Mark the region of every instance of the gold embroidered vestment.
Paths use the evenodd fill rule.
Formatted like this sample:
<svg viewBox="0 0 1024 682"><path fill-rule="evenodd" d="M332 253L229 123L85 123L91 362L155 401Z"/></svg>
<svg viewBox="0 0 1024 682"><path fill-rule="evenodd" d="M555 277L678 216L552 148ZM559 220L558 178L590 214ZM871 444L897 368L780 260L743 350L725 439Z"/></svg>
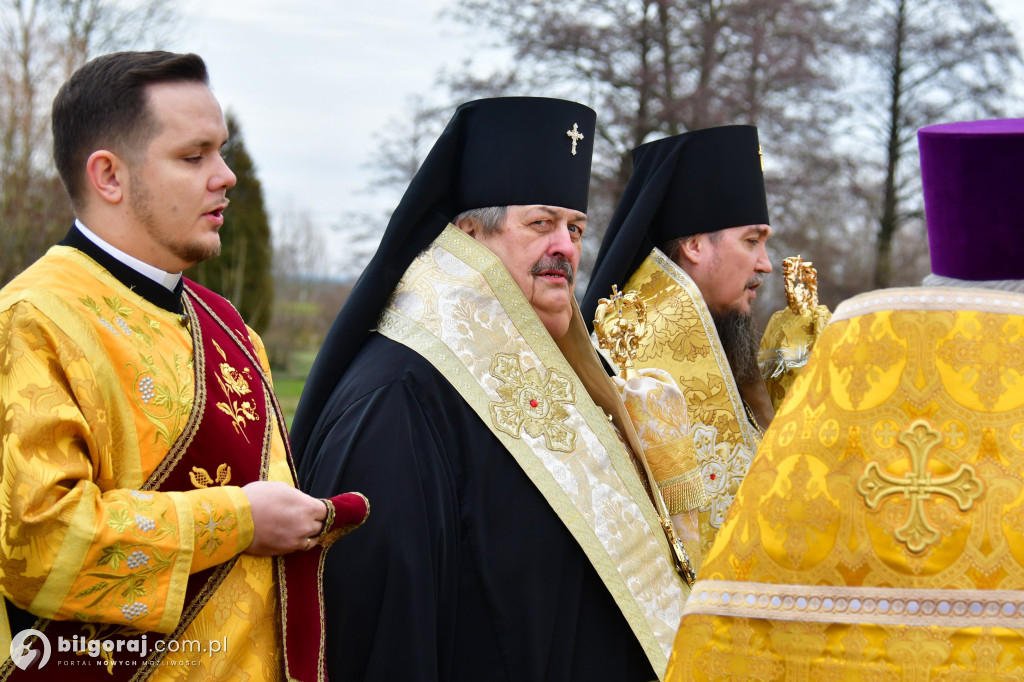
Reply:
<svg viewBox="0 0 1024 682"><path fill-rule="evenodd" d="M709 549L731 503L736 490L746 473L758 444L758 432L747 416L742 397L732 374L711 315L697 286L689 276L658 249L654 249L628 280L623 290L637 293L646 306L647 330L639 342L634 364L641 369L655 368L668 372L683 394L687 406L691 435L694 442L700 479L707 502L698 509L699 541L691 556L699 569L699 556ZM680 483L689 483L690 477L680 477ZM673 491L665 490L666 499L671 499ZM693 494L685 493L684 498L693 498Z"/></svg>
<svg viewBox="0 0 1024 682"><path fill-rule="evenodd" d="M192 340L180 317L156 306L131 291L81 251L57 245L0 293L0 405L3 409L3 501L5 531L0 538L0 588L9 601L43 618L90 620L91 637L119 627L168 633L181 621L185 586L192 573L221 564L248 546L253 533L248 501L241 489L230 484L230 472L215 461L190 473L197 489L184 492L141 491L140 487L159 467L188 420L196 394ZM281 670L277 596L270 558L241 555L218 589L208 599L181 638L226 642L224 653L207 657L184 651L168 653L155 676L196 675L273 679ZM246 393L265 390L258 379L223 365L219 385L197 387L234 421L238 437L269 445L266 478L293 483L285 450L274 415L256 415ZM261 341L250 333L265 370L268 366ZM206 362L221 363L221 357L207 357Z"/></svg>
<svg viewBox="0 0 1024 682"><path fill-rule="evenodd" d="M997 291L924 287L886 290L858 296L840 305L770 427L687 603L668 672L671 680L751 679L940 680L1024 678L1024 402L1024 295Z"/></svg>

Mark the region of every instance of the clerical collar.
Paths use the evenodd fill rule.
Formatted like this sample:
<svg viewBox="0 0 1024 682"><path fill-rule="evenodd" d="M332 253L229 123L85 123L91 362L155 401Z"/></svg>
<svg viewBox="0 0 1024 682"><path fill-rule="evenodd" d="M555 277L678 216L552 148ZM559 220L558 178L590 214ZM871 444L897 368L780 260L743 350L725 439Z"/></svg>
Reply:
<svg viewBox="0 0 1024 682"><path fill-rule="evenodd" d="M174 291L182 276L182 272L174 273L169 273L142 261L124 252L100 237L87 228L80 220L76 219L75 224L81 233L91 241L113 257L136 271L168 289Z"/></svg>
<svg viewBox="0 0 1024 682"><path fill-rule="evenodd" d="M183 314L183 306L181 300L184 282L181 273L171 275L142 262L117 249L91 232L77 219L59 245L74 248L86 254L109 272L124 285L143 298L161 308L177 314ZM145 269L138 267L134 264L142 265ZM158 273L154 278L153 271Z"/></svg>

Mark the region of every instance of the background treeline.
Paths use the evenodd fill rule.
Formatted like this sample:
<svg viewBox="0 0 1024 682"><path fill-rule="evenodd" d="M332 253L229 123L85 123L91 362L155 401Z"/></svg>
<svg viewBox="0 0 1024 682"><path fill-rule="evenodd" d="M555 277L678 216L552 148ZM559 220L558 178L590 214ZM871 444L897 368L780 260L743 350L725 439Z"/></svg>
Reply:
<svg viewBox="0 0 1024 682"><path fill-rule="evenodd" d="M375 161L378 185L403 189L457 103L481 96L530 94L564 97L590 104L599 115L591 198L590 234L600 236L631 173L630 149L659 137L712 126L743 123L758 126L764 152L768 196L776 236L769 245L776 267L783 256L801 254L817 266L822 301L830 306L854 294L880 287L919 283L929 268L915 133L922 126L957 120L1023 115L1021 53L1016 39L984 0L545 0L455 0L448 15L481 35L498 36L494 46L509 55L506 66L483 73L471 62L441 75L430 93L410 99L410 116L388 128L401 130L386 141ZM785 303L779 277L771 278L759 305L763 316ZM587 240L579 294L600 243L600 237Z"/></svg>
<svg viewBox="0 0 1024 682"><path fill-rule="evenodd" d="M917 283L928 267L915 134L920 126L972 118L1024 115L1024 69L1017 40L984 0L522 0L453 0L446 11L490 57L449 67L419 93L410 93L407 113L381 129L379 151L367 161L369 185L398 199L458 102L484 96L525 94L563 97L587 103L597 111L599 127L591 197L591 220L578 291L581 295L604 228L631 172L630 149L658 137L716 125L748 123L759 127L775 238L770 243L774 263L798 252L818 266L821 300L831 306L848 296L877 287ZM161 47L182 27L173 3L166 0L0 0L0 284L10 279L65 233L72 215L50 161L49 105L58 85L88 58L115 49ZM225 222L223 256L187 273L231 298L250 324L263 333L276 367L288 369L297 352L314 350L345 295L344 279L354 280L369 257L387 216L358 216L339 208L345 227L330 238L348 243L342 262L325 262L325 238L300 206L268 218L255 160L245 151L240 112L229 112L232 141L225 153L239 178ZM764 316L783 304L780 277L772 277L759 305Z"/></svg>

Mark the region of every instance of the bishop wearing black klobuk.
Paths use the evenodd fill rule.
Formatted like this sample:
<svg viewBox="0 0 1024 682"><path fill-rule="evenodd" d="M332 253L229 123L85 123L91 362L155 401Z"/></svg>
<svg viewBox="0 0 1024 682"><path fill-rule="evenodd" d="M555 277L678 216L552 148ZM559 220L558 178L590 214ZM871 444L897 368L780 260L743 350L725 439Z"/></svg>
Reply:
<svg viewBox="0 0 1024 682"><path fill-rule="evenodd" d="M771 422L772 406L756 365L756 345L734 354L717 328L722 319L743 320L734 310L716 311L712 296L718 291L692 277L660 247L697 234L722 235L720 243L760 236L756 250L726 251L718 246L724 272L730 265L726 259L742 259L738 285L725 290L750 297L743 287L772 270L764 249L769 220L757 128L747 125L733 125L698 130L644 144L633 151L634 171L606 231L580 311L590 325L600 299L610 297L613 285L623 292L637 291L646 305L648 333L641 340L636 367L668 371L686 398L690 427L708 502L699 509L699 549L690 548L691 561L699 568L701 553L708 550L757 447L760 430ZM749 300L718 296L718 304L749 308ZM749 359L748 372L737 373L737 360ZM666 499L672 500L673 492L659 481ZM687 510L669 505L673 515ZM751 233L732 230L749 226Z"/></svg>
<svg viewBox="0 0 1024 682"><path fill-rule="evenodd" d="M373 520L362 540L325 565L325 595L330 674L336 679L497 680L647 680L662 676L687 590L676 573L654 509L614 427L634 446L638 441L615 390L601 367L574 302L568 332L553 340L503 263L489 249L448 222L465 210L496 206L546 205L585 213L595 126L595 112L576 103L542 98L497 98L461 105L417 174L391 220L378 251L339 314L313 368L291 432L302 484L310 492L360 487L374 501Z"/></svg>

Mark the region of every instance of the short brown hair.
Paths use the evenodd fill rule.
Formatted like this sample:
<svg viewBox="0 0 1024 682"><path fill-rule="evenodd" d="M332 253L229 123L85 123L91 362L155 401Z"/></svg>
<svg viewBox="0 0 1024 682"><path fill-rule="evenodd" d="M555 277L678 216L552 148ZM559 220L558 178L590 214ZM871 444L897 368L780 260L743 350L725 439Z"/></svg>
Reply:
<svg viewBox="0 0 1024 682"><path fill-rule="evenodd" d="M80 68L63 84L54 100L51 113L53 140L53 156L58 172L75 208L80 208L84 200L85 166L88 156L98 149L109 149L133 162L138 160L144 146L156 133L155 124L147 104L146 89L149 85L172 82L195 82L209 84L205 62L196 54L179 54L161 51L144 52L119 52L97 57Z"/></svg>

